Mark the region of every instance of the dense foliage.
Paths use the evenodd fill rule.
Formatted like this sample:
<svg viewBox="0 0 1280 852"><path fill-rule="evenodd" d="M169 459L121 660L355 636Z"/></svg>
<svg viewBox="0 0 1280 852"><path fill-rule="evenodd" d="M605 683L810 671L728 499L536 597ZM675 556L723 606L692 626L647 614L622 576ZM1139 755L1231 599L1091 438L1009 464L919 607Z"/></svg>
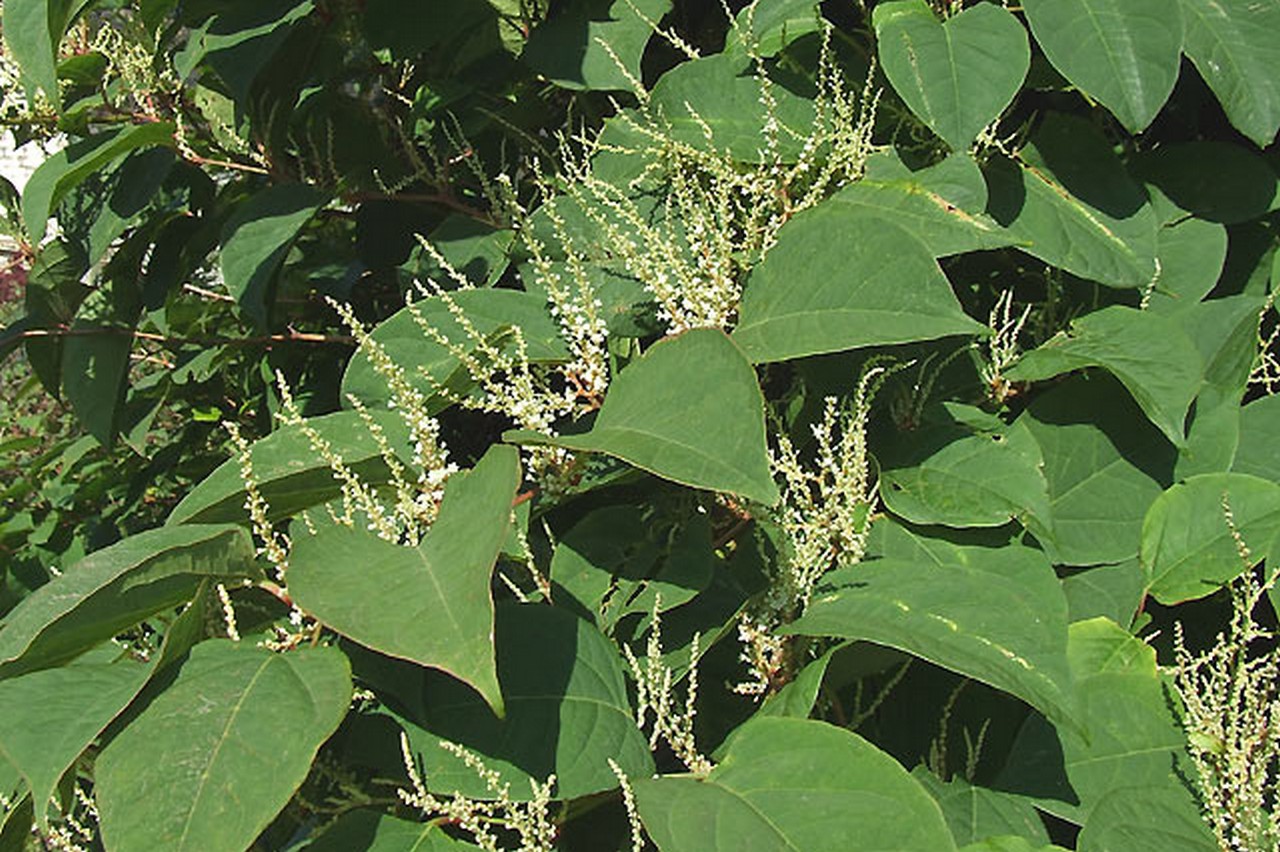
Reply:
<svg viewBox="0 0 1280 852"><path fill-rule="evenodd" d="M6 232L19 248L0 279L5 418L0 447L0 850L734 850L1189 850L1280 849L1280 657L1272 637L1280 527L1280 352L1273 292L1280 281L1280 0L758 0L750 6L676 0L4 0L3 120L19 139L51 152L20 193L0 184Z"/></svg>

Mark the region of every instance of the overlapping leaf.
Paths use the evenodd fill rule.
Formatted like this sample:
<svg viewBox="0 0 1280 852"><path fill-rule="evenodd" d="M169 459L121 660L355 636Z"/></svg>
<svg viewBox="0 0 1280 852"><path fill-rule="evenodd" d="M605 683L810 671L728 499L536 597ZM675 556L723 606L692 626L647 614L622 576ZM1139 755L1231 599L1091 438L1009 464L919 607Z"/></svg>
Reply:
<svg viewBox="0 0 1280 852"><path fill-rule="evenodd" d="M1178 76L1183 40L1183 21L1180 4L1156 0L1028 0L1023 5L1034 36L1055 68L1085 93L1101 102L1133 133L1141 132L1150 124L1171 93Z"/></svg>
<svg viewBox="0 0 1280 852"><path fill-rule="evenodd" d="M333 525L321 528L316 536L300 536L295 540L289 568L289 589L295 603L340 633L382 653L444 670L473 686L500 715L504 707L495 667L491 574L510 523L511 507L520 478L518 455L514 448L496 446L470 471L451 480L437 518L423 542L415 547L394 544L364 530Z"/></svg>
<svg viewBox="0 0 1280 852"><path fill-rule="evenodd" d="M857 735L820 722L783 718L760 718L736 732L723 762L704 780L673 777L633 780L639 813L647 831L663 852L698 849L710 852L775 852L835 852L847 849L850 837L864 838L859 849L943 852L956 849L937 804L894 759Z"/></svg>
<svg viewBox="0 0 1280 852"><path fill-rule="evenodd" d="M331 735L347 712L352 690L349 667L345 657L334 648L306 648L282 654L249 645L219 640L198 644L173 684L112 741L96 762L95 790L104 842L109 849L125 852L162 849L238 852L249 847L304 781L320 745Z"/></svg>
<svg viewBox="0 0 1280 852"><path fill-rule="evenodd" d="M882 557L827 574L803 616L785 629L793 634L867 640L903 650L1016 695L1062 724L1077 724L1066 661L1066 603L1048 560L1038 551L1016 545L994 548L943 545L933 561Z"/></svg>
<svg viewBox="0 0 1280 852"><path fill-rule="evenodd" d="M777 244L751 274L741 303L739 325L732 336L753 362L764 363L864 347L982 333L983 327L965 315L927 245L892 221L851 214L839 204L820 206L793 219L781 232Z"/></svg>
<svg viewBox="0 0 1280 852"><path fill-rule="evenodd" d="M780 496L771 477L765 443L763 398L750 364L736 345L718 330L691 330L657 343L613 380L601 409L589 433L552 438L521 432L508 434L508 439L531 443L550 443L572 449L609 454L657 475L693 487L734 493L771 505ZM691 381L704 390L694 396L687 393Z"/></svg>

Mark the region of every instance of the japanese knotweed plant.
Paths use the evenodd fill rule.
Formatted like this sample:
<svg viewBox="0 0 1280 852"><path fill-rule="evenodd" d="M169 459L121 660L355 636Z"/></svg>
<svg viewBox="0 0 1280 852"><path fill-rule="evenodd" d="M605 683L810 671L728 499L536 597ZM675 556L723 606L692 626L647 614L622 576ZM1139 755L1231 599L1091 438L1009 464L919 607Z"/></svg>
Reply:
<svg viewBox="0 0 1280 852"><path fill-rule="evenodd" d="M1280 739L1275 726L1280 723L1280 650L1275 643L1275 632L1259 622L1259 611L1280 574L1275 566L1267 566L1261 577L1253 571L1254 558L1235 523L1229 502L1223 501L1225 520L1246 571L1229 587L1232 609L1230 624L1209 648L1196 654L1185 646L1181 622L1175 624L1175 662L1171 669L1195 774L1193 779L1204 818L1222 850L1280 850L1280 810L1277 806L1277 785L1280 781Z"/></svg>

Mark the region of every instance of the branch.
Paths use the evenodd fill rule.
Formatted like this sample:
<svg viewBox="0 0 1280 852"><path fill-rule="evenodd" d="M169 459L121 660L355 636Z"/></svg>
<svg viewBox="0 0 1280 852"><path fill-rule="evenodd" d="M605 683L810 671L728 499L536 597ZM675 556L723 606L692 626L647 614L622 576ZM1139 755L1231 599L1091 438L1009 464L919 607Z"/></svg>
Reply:
<svg viewBox="0 0 1280 852"><path fill-rule="evenodd" d="M211 346L245 346L270 345L278 343L324 344L351 346L357 345L355 338L347 335L330 335L292 331L286 333L237 338L215 337L174 337L117 327L97 327L72 329L64 328L27 330L18 334L17 338L21 340L55 338L107 336L125 336L156 343L164 347L171 348L186 345Z"/></svg>

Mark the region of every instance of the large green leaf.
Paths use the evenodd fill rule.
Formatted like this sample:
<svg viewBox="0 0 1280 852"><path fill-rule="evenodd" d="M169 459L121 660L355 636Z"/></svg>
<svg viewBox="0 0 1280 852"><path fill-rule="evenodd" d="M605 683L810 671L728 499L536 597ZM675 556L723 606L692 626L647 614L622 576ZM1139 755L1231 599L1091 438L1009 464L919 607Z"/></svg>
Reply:
<svg viewBox="0 0 1280 852"><path fill-rule="evenodd" d="M574 89L609 90L632 90L632 81L641 77L640 60L653 31L650 21L658 22L670 8L670 0L579 0L561 13L546 20L530 34L521 57L531 68L559 85Z"/></svg>
<svg viewBox="0 0 1280 852"><path fill-rule="evenodd" d="M1219 852L1220 848L1199 813L1188 791L1169 787L1149 787L1133 786L1114 789L1099 801L1078 837L1077 848L1082 852Z"/></svg>
<svg viewBox="0 0 1280 852"><path fill-rule="evenodd" d="M1186 23L1184 50L1216 95L1232 124L1260 147L1268 146L1280 128L1280 81L1272 71L1280 62L1280 45L1274 35L1280 30L1280 4L1251 0L1180 0Z"/></svg>
<svg viewBox="0 0 1280 852"><path fill-rule="evenodd" d="M1071 624L1068 650L1075 693L1088 736L1059 727L1056 731L1040 717L1030 717L1018 735L1008 767L997 781L997 787L1045 795L1049 790L1027 790L1019 772L1036 772L1057 752L1071 786L1037 802L1041 808L1078 824L1084 824L1097 804L1112 790L1136 786L1169 790L1182 790L1179 773L1190 767L1177 765L1184 754L1184 735L1169 706L1157 666L1154 649L1104 617Z"/></svg>
<svg viewBox="0 0 1280 852"><path fill-rule="evenodd" d="M646 830L663 852L698 850L713 852L845 852L853 846L862 852L945 852L956 848L937 804L894 759L855 734L820 722L775 717L755 719L736 731L724 760L703 780L675 777L632 780L639 812Z"/></svg>
<svg viewBox="0 0 1280 852"><path fill-rule="evenodd" d="M1050 564L1040 551L1013 544L998 548L945 546L931 559L876 558L826 575L804 614L785 629L791 634L865 640L900 649L1018 696L1060 723L1074 724L1066 657L1066 600Z"/></svg>
<svg viewBox="0 0 1280 852"><path fill-rule="evenodd" d="M297 536L292 550L288 578L289 590L296 604L338 632L377 651L448 672L474 687L500 715L504 706L495 667L493 603L490 592L490 576L508 530L513 497L520 480L518 452L512 447L494 446L470 472L452 478L437 518L421 545L414 547L392 544L367 531L333 525L322 527L316 536Z"/></svg>
<svg viewBox="0 0 1280 852"><path fill-rule="evenodd" d="M424 394L429 411L442 410L449 402L438 395L440 387L448 385L454 393L465 392L469 387L456 387L449 381L461 365L457 355L441 342L426 333L420 323L435 329L442 337L465 352L471 352L477 345L462 327L442 297L429 297L401 310L379 324L371 333L372 340L383 348L389 357L404 369L408 381ZM515 290L475 289L451 293L448 298L470 322L475 332L493 344L514 352L515 341L513 335L500 335L504 327L519 327L526 347L526 355L531 363L553 363L569 360L569 353L560 335L559 325L549 313L546 300L540 296ZM370 408L391 399L386 381L377 374L363 346L350 361L343 378L343 396L354 395Z"/></svg>
<svg viewBox="0 0 1280 852"><path fill-rule="evenodd" d="M1107 107L1130 131L1136 133L1148 127L1171 93L1178 76L1183 39L1183 20L1179 4L1168 0L1025 0L1023 6L1033 33L1053 66L1078 88Z"/></svg>
<svg viewBox="0 0 1280 852"><path fill-rule="evenodd" d="M740 55L727 52L679 64L664 74L655 85L650 100L650 109L660 117L674 138L697 148L730 153L735 160L757 163L764 155L765 147L762 129L770 118L762 102L761 86L753 63ZM802 139L814 122L813 104L783 86L773 85L770 90L775 103L773 116L782 125L801 137L783 131L778 134L778 153L786 160L795 159L802 147Z"/></svg>
<svg viewBox="0 0 1280 852"><path fill-rule="evenodd" d="M506 604L498 608L496 635L498 675L507 711L504 719L498 719L474 692L455 682L428 675L420 689L420 710L410 713L409 737L432 790L489 799L496 795L463 761L440 747L440 741L453 742L480 756L489 769L500 772L517 800L530 796L530 779L541 782L554 773L557 799L573 799L617 787L617 781L607 762L612 759L632 778L648 777L654 770L646 739L636 726L617 648L593 625L560 608L534 604Z"/></svg>
<svg viewBox="0 0 1280 852"><path fill-rule="evenodd" d="M1240 433L1239 443L1232 467L1232 471L1275 480L1280 477L1280 433L1274 426L1280 422L1280 395L1263 396L1251 402L1241 410L1239 425Z"/></svg>
<svg viewBox="0 0 1280 852"><path fill-rule="evenodd" d="M198 644L172 684L113 740L96 762L95 791L105 846L115 851L196 850L203 852L243 852L287 803L306 777L318 749L346 715L353 689L347 659L334 648L306 648L282 654L223 639Z"/></svg>
<svg viewBox="0 0 1280 852"><path fill-rule="evenodd" d="M890 511L914 523L962 527L1001 526L1013 518L1025 524L1033 517L1042 527L1050 524L1051 512L1040 447L1030 432L1022 425L991 433L976 433L954 422L936 424L901 434L893 447L877 455L882 467L880 493Z"/></svg>
<svg viewBox="0 0 1280 852"><path fill-rule="evenodd" d="M162 645L148 663L136 662L111 643L105 643L69 665L33 672L0 682L0 706L6 709L0 716L0 755L20 769L36 802L48 803L60 778L101 732L133 701L147 682L158 671L178 661L203 634L207 614L199 591L196 600L168 626ZM37 814L42 822L47 818L44 806Z"/></svg>
<svg viewBox="0 0 1280 852"><path fill-rule="evenodd" d="M978 4L940 23L925 0L894 0L876 5L872 18L876 34L879 57L890 82L912 111L955 151L967 150L980 132L1008 106L1021 86L1030 64L1030 50L1025 29L1009 10L990 4Z"/></svg>
<svg viewBox="0 0 1280 852"><path fill-rule="evenodd" d="M985 214L988 197L987 186L978 165L966 154L956 152L939 163L912 171L891 150L872 155L868 160L866 176L836 193L828 203L842 205L880 220L889 220L902 227L927 245L937 258L971 251L1004 247L1015 242L1005 231Z"/></svg>
<svg viewBox="0 0 1280 852"><path fill-rule="evenodd" d="M1148 286L1155 274L1157 220L1143 190L1131 179L1107 140L1083 118L1050 112L1019 154L1021 164L1000 156L990 159L985 172L990 190L989 215L1006 227L1021 249L1038 258L1078 276L1116 287Z"/></svg>
<svg viewBox="0 0 1280 852"><path fill-rule="evenodd" d="M46 159L31 176L24 189L22 202L23 220L33 242L41 239L54 208L70 190L92 174L132 151L144 147L173 144L173 125L166 122L153 122L135 125L125 125L116 129L92 135L74 143Z"/></svg>
<svg viewBox="0 0 1280 852"><path fill-rule="evenodd" d="M251 446L250 457L256 486L269 506L268 519L283 520L302 510L328 501L338 496L342 485L334 476L329 462L322 457L302 428L287 424ZM185 496L171 512L166 524L249 522L245 503L247 495L239 458L232 458L213 471ZM315 432L364 483L377 485L391 477L377 442L359 412L348 411L307 419L307 427ZM373 420L382 430L391 448L403 461L412 458L407 427L398 412L369 412Z"/></svg>
<svg viewBox="0 0 1280 852"><path fill-rule="evenodd" d="M1150 593L1166 605L1211 594L1264 557L1267 546L1280 530L1280 483L1240 473L1197 475L1170 488L1152 504L1142 527L1142 565L1149 573ZM1245 558L1240 548L1241 542L1252 551L1250 560Z"/></svg>
<svg viewBox="0 0 1280 852"><path fill-rule="evenodd" d="M239 206L222 230L220 262L227 289L237 301L243 314L261 328L267 326L270 303L270 286L298 233L328 199L328 194L308 184L278 184L261 191Z"/></svg>
<svg viewBox="0 0 1280 852"><path fill-rule="evenodd" d="M252 542L241 528L224 526L190 526L155 530L132 535L119 543L92 553L22 601L6 618L0 633L0 676L12 676L62 663L154 614L190 599L204 578L255 577Z"/></svg>
<svg viewBox="0 0 1280 852"><path fill-rule="evenodd" d="M696 488L735 493L772 506L780 496L771 477L765 441L763 399L752 368L742 353L720 330L697 329L658 342L615 378L590 432L547 439L528 433L509 433L509 438L608 454L662 477ZM692 383L701 389L696 395L687 392Z"/></svg>
<svg viewBox="0 0 1280 852"><path fill-rule="evenodd" d="M132 329L112 321L118 316L100 289L88 297L78 314L72 329L80 333L63 339L61 368L63 392L83 427L103 446L111 447L119 429L125 401L133 342Z"/></svg>
<svg viewBox="0 0 1280 852"><path fill-rule="evenodd" d="M93 740L133 699L148 679L152 669L143 663L123 660L112 665L104 662L78 663L29 673L0 682L0 706L6 709L0 717L0 754L22 770L36 801L47 804L58 781L66 770Z"/></svg>
<svg viewBox="0 0 1280 852"><path fill-rule="evenodd" d="M56 110L61 104L58 82L58 59L59 47L68 24L94 0L10 0L3 6L3 20L4 46L21 70L26 82L30 84L29 95L39 88Z"/></svg>
<svg viewBox="0 0 1280 852"><path fill-rule="evenodd" d="M797 216L782 229L777 243L751 274L739 309L740 320L733 337L755 364L864 347L982 333L984 327L965 315L927 245L892 221L851 214L841 205L827 204Z"/></svg>
<svg viewBox="0 0 1280 852"><path fill-rule="evenodd" d="M1104 616L1123 626L1131 625L1146 595L1146 576L1138 558L1132 558L1116 564L1096 566L1067 575L1062 580L1063 590L1068 602L1069 620L1073 622Z"/></svg>
<svg viewBox="0 0 1280 852"><path fill-rule="evenodd" d="M1073 377L1036 399L1021 418L1041 446L1051 506L1052 532L1040 541L1055 563L1082 565L1120 562L1138 555L1143 520L1149 507L1171 480L1175 454L1173 448L1151 427L1123 388L1108 376L1102 374Z"/></svg>
<svg viewBox="0 0 1280 852"><path fill-rule="evenodd" d="M1122 382L1148 417L1175 446L1185 444L1184 423L1189 407L1200 388L1204 367L1198 348L1177 323L1159 314L1121 306L1110 306L1075 320L1068 331L1059 333L1038 348L1027 353L1005 375L1013 381L1046 379L1081 368L1096 366L1107 370Z"/></svg>

